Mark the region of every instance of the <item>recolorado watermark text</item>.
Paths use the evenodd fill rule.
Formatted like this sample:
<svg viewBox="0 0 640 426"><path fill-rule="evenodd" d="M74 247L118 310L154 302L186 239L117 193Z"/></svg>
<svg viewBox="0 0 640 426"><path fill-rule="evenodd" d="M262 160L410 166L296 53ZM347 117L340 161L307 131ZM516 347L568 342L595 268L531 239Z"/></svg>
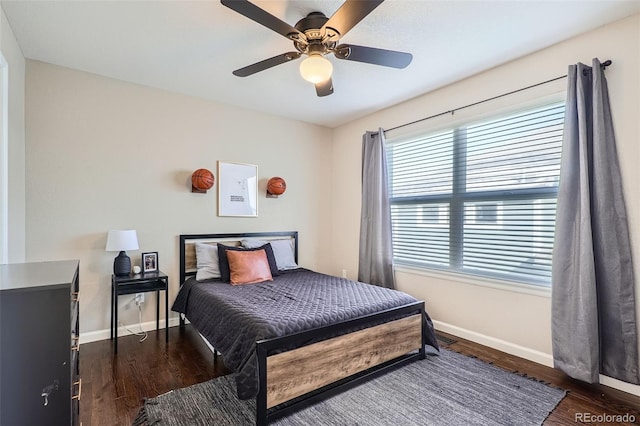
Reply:
<svg viewBox="0 0 640 426"><path fill-rule="evenodd" d="M574 421L582 423L596 423L600 424L605 423L634 423L637 418L633 415L628 413L624 414L610 414L604 413L598 414L588 413L575 413L574 417Z"/></svg>

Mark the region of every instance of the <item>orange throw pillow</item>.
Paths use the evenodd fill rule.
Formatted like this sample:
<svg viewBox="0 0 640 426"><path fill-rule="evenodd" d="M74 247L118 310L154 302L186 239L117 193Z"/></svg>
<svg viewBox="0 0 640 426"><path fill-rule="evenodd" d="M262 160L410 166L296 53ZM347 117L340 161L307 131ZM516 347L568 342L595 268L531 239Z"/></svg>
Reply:
<svg viewBox="0 0 640 426"><path fill-rule="evenodd" d="M253 251L227 251L228 260L230 272L230 281L232 285L250 284L273 280L265 249Z"/></svg>

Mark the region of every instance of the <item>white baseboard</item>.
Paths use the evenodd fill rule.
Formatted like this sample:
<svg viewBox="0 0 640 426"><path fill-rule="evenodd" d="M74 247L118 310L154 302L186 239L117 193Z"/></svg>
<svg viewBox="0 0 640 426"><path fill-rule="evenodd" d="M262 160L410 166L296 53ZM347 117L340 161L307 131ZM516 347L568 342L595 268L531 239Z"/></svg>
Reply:
<svg viewBox="0 0 640 426"><path fill-rule="evenodd" d="M111 329L105 329L89 332L81 332L80 337L80 344L95 342L97 341L110 339ZM156 320L141 323L142 329L143 330L148 332L156 329ZM119 337L125 336L133 334L127 330L124 326L120 326L117 333ZM179 326L179 317L173 317L169 319L169 327ZM139 324L126 325L130 330L136 331L140 330ZM165 326L165 320L161 319L159 324L161 331Z"/></svg>
<svg viewBox="0 0 640 426"><path fill-rule="evenodd" d="M479 333L446 323L433 319L434 329L463 338L467 340L487 346L549 367L553 367L553 356L539 351ZM606 376L600 375L599 379L601 384L608 387L635 395L640 397L640 386L631 384Z"/></svg>
<svg viewBox="0 0 640 426"><path fill-rule="evenodd" d="M612 378L604 375L600 375L599 378L601 384L618 390L632 394L636 396L640 396L640 385L635 385Z"/></svg>
<svg viewBox="0 0 640 426"><path fill-rule="evenodd" d="M553 359L552 355L496 338L462 328L439 321L434 320L433 323L436 330L442 331L498 350L530 360L549 367L553 367Z"/></svg>

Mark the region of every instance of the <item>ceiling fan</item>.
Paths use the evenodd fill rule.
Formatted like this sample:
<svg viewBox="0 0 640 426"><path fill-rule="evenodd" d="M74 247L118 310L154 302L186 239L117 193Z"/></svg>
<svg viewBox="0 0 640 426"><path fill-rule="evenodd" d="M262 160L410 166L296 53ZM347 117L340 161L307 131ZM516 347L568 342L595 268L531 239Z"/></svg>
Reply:
<svg viewBox="0 0 640 426"><path fill-rule="evenodd" d="M300 71L303 78L315 85L317 95L321 97L332 94L334 89L331 75L334 66L324 56L332 52L336 58L402 69L408 66L412 60L412 55L408 53L349 44L338 44L339 40L358 23L385 0L346 0L338 10L328 19L322 12L312 12L297 22L295 28L247 0L220 0L223 5L293 41L296 51L284 53L233 71L236 76L245 77L278 65L306 56L300 66Z"/></svg>

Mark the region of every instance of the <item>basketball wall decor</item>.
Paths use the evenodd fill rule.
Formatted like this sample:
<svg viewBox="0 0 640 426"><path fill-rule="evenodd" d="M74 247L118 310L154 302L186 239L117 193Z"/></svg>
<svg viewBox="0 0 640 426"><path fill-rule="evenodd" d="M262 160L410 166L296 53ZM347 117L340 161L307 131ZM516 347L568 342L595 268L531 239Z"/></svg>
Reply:
<svg viewBox="0 0 640 426"><path fill-rule="evenodd" d="M284 179L280 177L272 177L267 184L267 196L277 197L283 194L286 190L286 183Z"/></svg>
<svg viewBox="0 0 640 426"><path fill-rule="evenodd" d="M206 193L208 189L210 189L213 187L215 179L211 171L204 169L198 169L194 171L191 177L192 187L192 192L197 193Z"/></svg>

